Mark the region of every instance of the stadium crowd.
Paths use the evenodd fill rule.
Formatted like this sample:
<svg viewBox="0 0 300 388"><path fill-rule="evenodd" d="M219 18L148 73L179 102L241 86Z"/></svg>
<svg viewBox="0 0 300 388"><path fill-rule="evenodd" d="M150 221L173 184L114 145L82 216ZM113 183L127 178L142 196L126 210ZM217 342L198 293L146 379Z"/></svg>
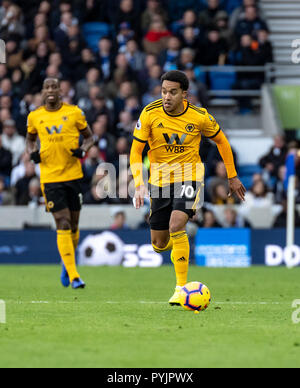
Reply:
<svg viewBox="0 0 300 388"><path fill-rule="evenodd" d="M84 179L84 204L115 203L132 203L128 195L118 195L124 199L99 199L96 188L103 175L99 169L104 161L114 165L119 175L118 184L118 193L126 193L131 179L126 169L119 172L119 156L129 156L133 129L143 106L160 98L160 77L166 71L177 69L185 71L191 83L189 98L193 104L208 107L210 80L202 70L203 66L233 65L260 66L273 61L272 47L268 39L268 28L255 0L72 0L39 1L1 0L0 5L0 38L6 42L7 64L0 64L0 206L10 204L21 205L44 204L39 187L39 168L32 164L25 152L26 121L28 114L42 104L41 90L43 81L46 77L58 77L61 81L62 98L64 102L78 105L85 113L94 135L95 144L83 161ZM253 183L246 201L280 203L284 200L284 165L287 146L282 138L277 138L271 152L260 161L261 171L253 176ZM233 204L235 200L227 197L226 171L216 147L204 138L200 156L206 165L207 183L206 201L215 204ZM260 73L239 73L234 89L255 89L260 87L264 80ZM101 37L95 43L88 34L86 26L96 22L103 30ZM217 224L208 209L202 223L207 226ZM236 223L235 216L229 208L226 217L232 226ZM145 167L148 158L145 153ZM300 184L298 202L300 203Z"/></svg>

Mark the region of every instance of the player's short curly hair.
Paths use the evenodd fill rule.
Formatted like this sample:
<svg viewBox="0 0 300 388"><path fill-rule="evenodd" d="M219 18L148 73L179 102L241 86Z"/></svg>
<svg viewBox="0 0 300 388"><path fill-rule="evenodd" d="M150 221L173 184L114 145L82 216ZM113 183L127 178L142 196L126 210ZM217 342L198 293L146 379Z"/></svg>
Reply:
<svg viewBox="0 0 300 388"><path fill-rule="evenodd" d="M180 84L181 88L183 91L187 91L189 88L189 81L185 73L181 71L175 70L165 73L161 78L161 82L167 81L176 82Z"/></svg>

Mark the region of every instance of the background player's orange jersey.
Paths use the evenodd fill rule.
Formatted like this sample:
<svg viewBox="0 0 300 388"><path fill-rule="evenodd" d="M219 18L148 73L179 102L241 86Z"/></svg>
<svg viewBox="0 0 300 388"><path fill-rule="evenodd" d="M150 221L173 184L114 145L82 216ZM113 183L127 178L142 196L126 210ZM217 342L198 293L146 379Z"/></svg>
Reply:
<svg viewBox="0 0 300 388"><path fill-rule="evenodd" d="M134 132L134 138L139 141L144 142L148 142L150 147L149 158L151 165L151 171L150 184L157 186L164 186L174 182L195 181L203 181L204 177L204 166L201 160L199 153L200 144L202 135L211 138L215 137L220 131L220 127L214 118L204 109L197 107L184 100L184 112L178 116L173 116L164 111L162 100L159 100L145 107L141 115Z"/></svg>
<svg viewBox="0 0 300 388"><path fill-rule="evenodd" d="M40 153L41 159L41 183L64 182L83 178L83 174L80 160L72 156L71 149L78 149L79 143L80 131L86 129L88 125L84 113L76 106L64 103L58 111L51 112L42 107L30 113L28 117L27 129L29 133L38 135L41 145Z"/></svg>

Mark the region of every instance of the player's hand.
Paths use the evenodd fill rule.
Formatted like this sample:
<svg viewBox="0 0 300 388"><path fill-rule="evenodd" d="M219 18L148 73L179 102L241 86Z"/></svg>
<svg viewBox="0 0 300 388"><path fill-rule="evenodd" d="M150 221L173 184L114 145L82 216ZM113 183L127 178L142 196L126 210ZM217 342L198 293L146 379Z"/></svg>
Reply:
<svg viewBox="0 0 300 388"><path fill-rule="evenodd" d="M41 159L39 151L37 151L30 154L30 160L34 162L36 164L37 164L41 163Z"/></svg>
<svg viewBox="0 0 300 388"><path fill-rule="evenodd" d="M236 194L238 198L242 201L245 201L245 197L246 189L238 177L233 178L229 179L229 189L230 191L228 195L230 197L234 194Z"/></svg>
<svg viewBox="0 0 300 388"><path fill-rule="evenodd" d="M80 148L76 148L78 149L71 149L72 155L73 156L79 159L81 159L85 157L86 153L85 151Z"/></svg>
<svg viewBox="0 0 300 388"><path fill-rule="evenodd" d="M144 185L140 185L142 186L137 187L135 192L134 201L134 205L136 209L139 209L144 206L144 198L148 196L148 192L146 187Z"/></svg>

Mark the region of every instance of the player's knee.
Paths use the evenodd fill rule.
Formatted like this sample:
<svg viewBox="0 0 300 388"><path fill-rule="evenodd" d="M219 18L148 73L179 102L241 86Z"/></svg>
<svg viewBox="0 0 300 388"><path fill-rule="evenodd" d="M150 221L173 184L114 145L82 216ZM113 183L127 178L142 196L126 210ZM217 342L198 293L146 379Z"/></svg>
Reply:
<svg viewBox="0 0 300 388"><path fill-rule="evenodd" d="M57 229L60 230L68 230L72 229L71 226L71 221L67 218L65 217L61 217L56 220L57 225Z"/></svg>
<svg viewBox="0 0 300 388"><path fill-rule="evenodd" d="M157 249L161 250L165 248L166 248L167 244L168 246L168 241L163 240L159 239L153 239L152 244L154 251L157 251Z"/></svg>
<svg viewBox="0 0 300 388"><path fill-rule="evenodd" d="M183 230L182 223L180 222L172 221L171 223L170 221L169 230L170 234L173 234L179 232Z"/></svg>

